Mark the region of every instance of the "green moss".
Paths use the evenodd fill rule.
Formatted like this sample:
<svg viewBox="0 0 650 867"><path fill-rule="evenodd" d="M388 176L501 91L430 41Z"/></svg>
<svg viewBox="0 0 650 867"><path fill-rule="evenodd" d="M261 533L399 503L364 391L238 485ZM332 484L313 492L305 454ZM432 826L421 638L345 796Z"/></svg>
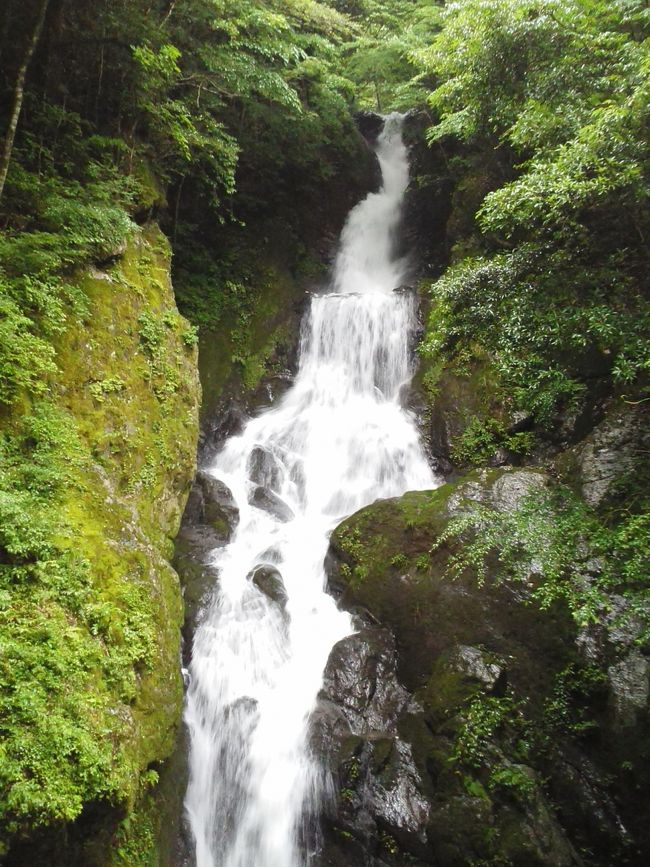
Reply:
<svg viewBox="0 0 650 867"><path fill-rule="evenodd" d="M429 314L427 342L421 346L421 364L415 384L425 399L427 423L430 427L436 451L460 467L475 466L485 463L498 449L505 449L517 455L529 454L533 446L533 433L510 431L514 406L511 396L504 387L498 372L491 358L477 347L462 348L455 352L443 347L453 326L448 309L441 303L431 304Z"/></svg>
<svg viewBox="0 0 650 867"><path fill-rule="evenodd" d="M169 279L169 250L156 227L147 227L106 272L82 272L77 279L88 304L83 329L63 332L55 343L58 374L49 381L47 397L34 405L27 401L2 421L0 487L0 537L1 747L0 804L4 819L1 847L38 829L57 828L76 819L87 804L104 802L128 810L141 800L148 767L171 753L182 700L178 658L182 606L178 579L167 560L193 473L197 432L198 392L195 351L182 341L188 325L176 312ZM155 324L155 345L142 340L142 322ZM126 824L117 836L130 853ZM129 825L140 840L146 826ZM130 854L126 864L148 864Z"/></svg>
<svg viewBox="0 0 650 867"><path fill-rule="evenodd" d="M285 366L290 345L299 327L299 315L296 311L304 292L299 282L276 264L266 263L260 264L256 279L231 297L225 292L221 311L199 334L199 362L204 395L201 415L206 419L214 416L216 408L225 395L237 392L252 393L259 384L263 376L281 372Z"/></svg>

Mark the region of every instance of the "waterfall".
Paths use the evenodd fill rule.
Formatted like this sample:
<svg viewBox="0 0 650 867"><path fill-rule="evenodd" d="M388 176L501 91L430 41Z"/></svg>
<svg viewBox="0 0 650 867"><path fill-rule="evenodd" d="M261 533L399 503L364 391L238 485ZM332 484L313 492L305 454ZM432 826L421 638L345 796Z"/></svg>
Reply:
<svg viewBox="0 0 650 867"><path fill-rule="evenodd" d="M195 841L197 867L303 867L310 859L302 844L302 825L317 811L321 777L318 761L308 747L308 721L320 688L323 671L333 645L352 631L351 620L325 591L324 561L331 531L346 516L375 500L437 485L420 444L413 417L400 406L400 392L412 376L407 339L413 327L414 310L411 294L392 291L404 281L406 262L395 255L394 239L408 178L408 159L401 132L401 115L389 115L377 145L384 185L353 209L343 231L330 294L313 297L302 331L299 368L294 385L277 406L250 420L241 434L228 439L210 471L230 488L240 511L240 521L229 544L212 554L220 579L194 637L185 719L190 733L190 780L184 805ZM260 568L272 569L287 596L279 602L264 595L250 577Z"/></svg>

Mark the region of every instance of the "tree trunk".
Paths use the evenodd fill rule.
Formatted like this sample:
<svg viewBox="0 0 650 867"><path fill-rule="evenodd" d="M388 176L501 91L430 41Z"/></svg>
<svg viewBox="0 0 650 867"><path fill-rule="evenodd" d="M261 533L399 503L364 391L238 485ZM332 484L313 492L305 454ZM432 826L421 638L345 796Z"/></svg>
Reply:
<svg viewBox="0 0 650 867"><path fill-rule="evenodd" d="M0 200L2 196L10 162L14 141L24 95L24 87L27 71L32 57L41 35L47 10L50 0L41 0L36 23L21 65L18 71L15 84L12 109L6 134L2 154L0 158Z"/></svg>

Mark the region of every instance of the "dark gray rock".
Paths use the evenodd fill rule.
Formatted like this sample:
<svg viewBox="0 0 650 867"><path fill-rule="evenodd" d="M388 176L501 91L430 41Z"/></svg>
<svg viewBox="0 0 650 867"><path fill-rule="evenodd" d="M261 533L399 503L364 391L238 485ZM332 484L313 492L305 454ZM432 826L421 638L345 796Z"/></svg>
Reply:
<svg viewBox="0 0 650 867"><path fill-rule="evenodd" d="M288 597L281 574L278 569L271 565L260 565L253 570L248 577L259 590L272 601L276 603L281 609L285 609Z"/></svg>
<svg viewBox="0 0 650 867"><path fill-rule="evenodd" d="M387 629L367 627L337 643L330 654L317 707L312 720L312 746L320 755L325 757L336 780L339 794L337 803L331 806L326 826L325 847L316 863L321 867L331 864L375 865L396 863L394 859L398 851L409 851L409 863L415 863L415 853L426 854L426 829L430 807L409 743L398 736L397 722L405 712L419 710L410 695L397 679L397 658L394 638Z"/></svg>
<svg viewBox="0 0 650 867"><path fill-rule="evenodd" d="M226 485L205 470L199 470L189 496L179 533L175 542L174 566L181 577L185 609L183 656L185 663L189 662L191 638L203 610L211 598L218 579L217 570L211 565L212 551L228 543L239 520L239 513L232 494Z"/></svg>
<svg viewBox="0 0 650 867"><path fill-rule="evenodd" d="M286 503L278 496L273 492L260 486L256 486L249 496L249 501L252 505L269 513L282 522L287 522L293 519L294 513Z"/></svg>
<svg viewBox="0 0 650 867"><path fill-rule="evenodd" d="M381 115L371 111L364 110L356 113L354 116L355 121L359 130L365 139L371 144L375 143L384 126L384 119Z"/></svg>
<svg viewBox="0 0 650 867"><path fill-rule="evenodd" d="M230 489L221 481L217 479L205 470L198 470L195 485L199 490L202 497L203 506L199 521L213 528L218 534L223 536L224 542L229 541L235 528L239 522L239 512Z"/></svg>
<svg viewBox="0 0 650 867"><path fill-rule="evenodd" d="M507 673L505 661L476 647L459 644L450 653L447 661L449 668L456 671L465 677L474 680L482 685L487 691L500 695L504 695L507 687Z"/></svg>
<svg viewBox="0 0 650 867"><path fill-rule="evenodd" d="M550 766L547 790L556 806L559 819L565 827L582 827L593 851L599 854L611 850L613 834L617 835L623 847L629 846L631 839L619 810L609 790L608 781L590 759L583 752L572 749L564 743L561 749L556 749ZM609 863L646 863L622 855L621 860L613 859Z"/></svg>
<svg viewBox="0 0 650 867"><path fill-rule="evenodd" d="M279 373L266 376L249 399L249 403L254 414L258 414L263 410L277 403L291 387L294 379L294 375L291 370L286 369Z"/></svg>
<svg viewBox="0 0 650 867"><path fill-rule="evenodd" d="M452 578L446 568L457 547L433 545L453 516L463 514L474 502L506 513L518 508L531 493L552 483L550 475L531 469L479 470L437 492L410 493L399 499L378 502L348 519L333 535L329 563L331 585L342 593L341 603L355 611L363 607L394 634L399 652L395 680L408 697L394 722L388 703L375 729L362 729L372 707L373 681L367 674L368 652L355 661L339 647L330 662L327 687L329 740L339 795L338 806L328 818L327 852L342 853L346 833L382 864L407 864L411 858L440 867L465 867L472 863L506 863L520 867L643 865L648 850L647 809L650 788L649 757L650 660L639 640L640 626L622 600L588 629L579 630L561 602L541 611L530 596L540 577L532 566L529 582L492 581L492 562L483 582L470 569ZM479 756L472 756L472 742L462 740L477 720L468 710L490 713L497 707L506 713L501 723L480 734ZM599 570L598 562L585 563L585 583ZM396 813L385 812L385 797L397 800ZM368 677L371 687L366 690L354 679ZM363 864L351 849L349 864ZM388 848L382 844L382 831L390 837ZM391 761L398 777L390 781Z"/></svg>
<svg viewBox="0 0 650 867"><path fill-rule="evenodd" d="M195 524L202 523L204 519L205 502L203 492L200 485L195 482L191 487L186 504L183 520L187 523Z"/></svg>
<svg viewBox="0 0 650 867"><path fill-rule="evenodd" d="M234 401L208 421L204 422L200 434L198 456L200 464L206 465L213 461L227 439L240 434L249 418L243 407Z"/></svg>
<svg viewBox="0 0 650 867"><path fill-rule="evenodd" d="M386 629L367 628L338 642L331 652L325 672L323 686L319 697L332 702L342 709L352 734L361 735L374 731L391 732L395 730L396 721L410 700L410 696L397 680L395 643L392 634Z"/></svg>
<svg viewBox="0 0 650 867"><path fill-rule="evenodd" d="M624 476L634 471L637 466L642 463L650 448L650 415L644 407L619 404L612 408L603 419L575 450L575 464L582 495L591 506L597 507L612 495L617 482Z"/></svg>
<svg viewBox="0 0 650 867"><path fill-rule="evenodd" d="M253 484L260 487L268 489L278 490L281 481L282 471L275 456L268 450L258 446L252 450L248 460L247 469L248 477Z"/></svg>
<svg viewBox="0 0 650 867"><path fill-rule="evenodd" d="M348 741L349 753L343 757L340 770L343 787L341 810L338 818L340 826L345 828L356 837L365 841L369 849L395 848L394 854L400 849L426 857L426 832L431 806L422 792L422 779L413 759L410 745L398 737L377 736L358 742Z"/></svg>
<svg viewBox="0 0 650 867"><path fill-rule="evenodd" d="M610 699L616 727L622 729L634 727L638 722L641 715L647 713L649 707L650 689L650 661L636 648L607 668L611 694Z"/></svg>

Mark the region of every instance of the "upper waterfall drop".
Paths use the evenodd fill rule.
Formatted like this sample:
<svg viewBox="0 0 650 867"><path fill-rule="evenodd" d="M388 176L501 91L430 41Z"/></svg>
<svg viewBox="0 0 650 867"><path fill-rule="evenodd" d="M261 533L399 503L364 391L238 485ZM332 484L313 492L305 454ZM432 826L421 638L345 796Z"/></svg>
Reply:
<svg viewBox="0 0 650 867"><path fill-rule="evenodd" d="M190 777L185 806L195 840L197 867L302 867L310 862L304 830L318 813L323 780L320 763L308 747L309 722L332 646L352 631L350 615L340 611L325 590L324 562L330 533L343 518L375 500L437 484L423 452L413 418L400 405L400 390L412 375L407 339L415 321L412 297L391 291L403 282L406 264L395 255L395 236L408 177L408 159L401 135L401 117L390 115L377 145L384 185L353 209L343 232L333 280L334 293L314 297L303 328L298 372L292 388L277 405L249 421L241 434L228 439L210 470L231 489L241 517L230 544L213 552L220 579L194 637L185 719L191 736ZM278 571L287 595L284 608L264 595L250 578L261 565Z"/></svg>
<svg viewBox="0 0 650 867"><path fill-rule="evenodd" d="M382 186L378 192L370 194L350 212L341 236L340 248L335 262L333 284L335 292L345 293L390 292L400 286L406 276L407 260L395 256L395 238L401 215L401 206L409 181L408 152L402 137L403 116L395 113L387 117L377 143L376 152L382 174Z"/></svg>

